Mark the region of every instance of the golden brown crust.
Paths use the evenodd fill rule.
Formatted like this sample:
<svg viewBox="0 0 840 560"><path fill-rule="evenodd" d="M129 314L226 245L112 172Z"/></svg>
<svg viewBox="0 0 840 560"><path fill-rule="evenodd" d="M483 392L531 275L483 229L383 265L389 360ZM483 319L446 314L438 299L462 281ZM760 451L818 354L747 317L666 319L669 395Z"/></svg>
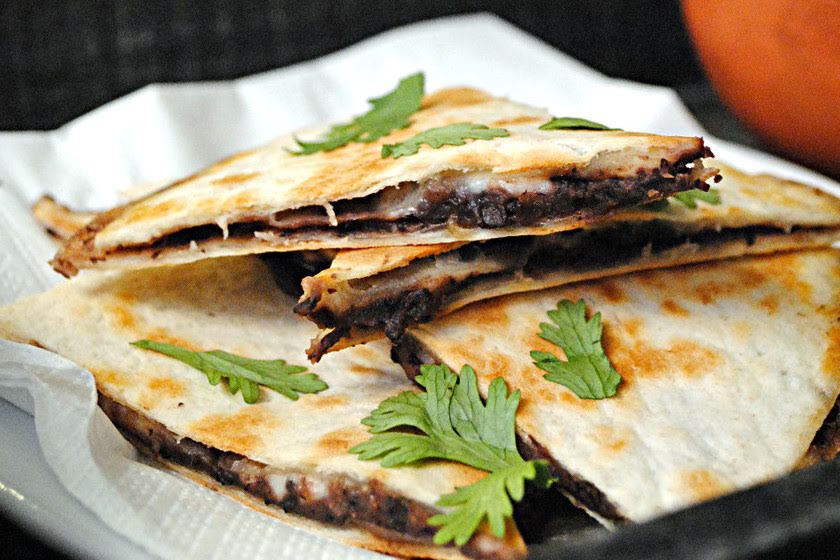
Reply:
<svg viewBox="0 0 840 560"><path fill-rule="evenodd" d="M95 217L96 213L74 211L58 203L51 197L45 195L38 199L32 208L32 212L37 221L49 234L62 241L70 238Z"/></svg>

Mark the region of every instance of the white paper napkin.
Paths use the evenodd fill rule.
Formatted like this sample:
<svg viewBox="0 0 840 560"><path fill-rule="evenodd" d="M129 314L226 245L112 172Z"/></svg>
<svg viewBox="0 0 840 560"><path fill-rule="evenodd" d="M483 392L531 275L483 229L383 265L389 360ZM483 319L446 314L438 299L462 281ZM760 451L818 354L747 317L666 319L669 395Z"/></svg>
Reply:
<svg viewBox="0 0 840 560"><path fill-rule="evenodd" d="M96 110L53 132L0 133L0 305L43 290L62 280L45 265L55 249L30 216L28 206L46 192L77 209L103 209L119 202L119 193L138 183L178 178L229 154L261 144L292 129L321 121L347 118L366 110L366 99L390 90L401 77L422 69L426 74L428 91L451 85L468 85L548 108L555 114L585 117L620 128L668 134L705 134L670 89L609 79L493 16L478 15L437 20L394 30L318 60L233 81L146 87ZM39 441L45 457L63 485L110 527L163 559L210 558L261 560L380 557L293 529L192 483L137 461L133 451L96 407L92 376L68 361L34 348L0 341L0 388L22 388L31 393ZM840 195L840 186L826 178L773 157L706 136L717 156L749 172L769 172L814 184ZM28 401L6 391L6 396L25 408Z"/></svg>

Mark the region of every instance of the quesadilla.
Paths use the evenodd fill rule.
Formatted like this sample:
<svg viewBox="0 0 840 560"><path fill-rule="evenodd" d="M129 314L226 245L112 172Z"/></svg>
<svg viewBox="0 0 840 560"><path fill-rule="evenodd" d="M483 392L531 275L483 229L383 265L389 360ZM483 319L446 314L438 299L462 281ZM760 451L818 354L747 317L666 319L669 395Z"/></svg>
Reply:
<svg viewBox="0 0 840 560"><path fill-rule="evenodd" d="M702 158L711 154L701 138L652 135L611 130L540 130L551 117L546 111L469 89L447 89L423 98L418 111L407 117L408 127L395 129L377 141L361 141L310 154L294 153L300 140L347 129L347 125L309 129L285 136L263 147L237 154L141 199L99 215L60 249L53 262L54 269L71 277L81 268L136 267L192 262L203 258L268 252L442 243L572 230L598 220L620 208L657 200L680 191L707 187L704 181L716 173L703 167ZM505 136L469 141L461 145L423 146L416 153L399 157L384 155L385 148L403 143L425 132L462 124L505 130Z"/></svg>
<svg viewBox="0 0 840 560"><path fill-rule="evenodd" d="M828 249L731 260L640 273L480 302L426 324L410 328L393 354L412 375L420 363L470 364L479 375L479 389L485 396L489 382L500 375L523 392L516 427L526 455L551 461L561 490L603 522L640 521L782 475L817 457L836 454L836 421L818 439L814 438L840 391L840 251ZM551 353L564 361L563 349L538 336L547 313L565 300L586 302L588 317L600 312L604 353L622 378L614 397L597 400L581 399L564 386L545 379L528 354L533 351ZM812 441L825 451L806 454Z"/></svg>
<svg viewBox="0 0 840 560"><path fill-rule="evenodd" d="M301 283L303 278L314 275L328 267L337 252L328 250L319 251L303 251L279 253L265 253L260 256L269 267L278 286L288 295L298 298L302 295ZM95 213L73 210L59 203L49 196L45 195L39 198L32 207L32 212L39 225L52 237L58 241L66 241L89 223L96 215Z"/></svg>
<svg viewBox="0 0 840 560"><path fill-rule="evenodd" d="M431 462L411 469L385 469L348 453L349 448L369 437L360 421L385 398L413 388L382 345L367 346L326 360L314 371L330 387L320 393L302 395L295 401L262 388L257 404L245 404L240 394L231 394L224 383L213 386L201 372L171 358L128 345L141 338L171 343L193 350L223 349L250 358L282 358L293 364L304 360L303 348L315 327L291 313L292 299L278 291L266 266L256 257L240 257L144 271L111 271L81 277L0 310L0 337L39 346L67 357L94 374L101 407L121 431L139 450L192 478L226 492L250 506L347 543L402 556L441 558L518 558L526 552L516 527L510 523L503 540L482 529L462 549L433 545L434 528L426 524L439 497L485 476L483 472L448 462Z"/></svg>
<svg viewBox="0 0 840 560"><path fill-rule="evenodd" d="M715 161L710 162L721 171L722 181L715 187L721 204L694 203L694 208L673 201L664 208L635 208L618 212L608 220L586 228L552 234L424 246L359 249L338 252L330 267L303 281L304 294L295 309L324 329L311 345L308 354L314 361L331 349L338 349L386 335L395 342L409 325L428 321L471 303L506 294L535 290L640 270L754 254L764 254L799 248L829 246L840 239L840 200L814 188L764 175L749 176Z"/></svg>

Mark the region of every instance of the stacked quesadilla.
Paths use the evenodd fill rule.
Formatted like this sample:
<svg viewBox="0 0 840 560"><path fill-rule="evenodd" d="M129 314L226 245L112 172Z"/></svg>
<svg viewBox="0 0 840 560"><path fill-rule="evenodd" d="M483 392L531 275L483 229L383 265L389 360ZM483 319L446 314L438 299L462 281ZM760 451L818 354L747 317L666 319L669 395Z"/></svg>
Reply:
<svg viewBox="0 0 840 560"><path fill-rule="evenodd" d="M798 465L832 458L837 446L832 434L814 437L837 398L838 256L826 248L840 237L840 202L811 188L767 177L749 176L704 159L712 154L700 138L629 133L580 119L557 119L542 110L470 89L449 89L424 97L422 75L414 75L377 100L369 112L345 123L301 131L226 160L120 207L92 216L75 214L46 199L37 209L40 218L63 243L52 263L66 277L91 269L54 290L0 310L0 336L61 353L94 373L102 408L134 446L166 465L271 514L356 545L405 556L516 558L526 553L510 504L551 484L604 523L640 521L788 472ZM577 312L581 348L603 348L596 357L546 343L539 326L553 309ZM419 385L412 384L388 357L389 352ZM303 290L299 302L282 294ZM301 368L305 354L318 365ZM784 426L763 418L785 416Z"/></svg>
<svg viewBox="0 0 840 560"><path fill-rule="evenodd" d="M99 215L63 246L53 261L57 271L69 276L83 268L132 267L190 262L204 258L269 252L446 243L571 230L599 221L618 209L658 200L675 193L706 186L704 181L716 173L703 167L702 158L710 153L700 138L650 135L610 130L540 130L552 117L545 111L469 89L444 90L421 99L422 86L413 75L397 88L402 103L416 98L416 104L382 141L380 126L364 140L336 147L329 139L351 125L301 131L254 150L238 154L132 203ZM448 135L465 123L476 128L453 140L462 145L423 146L409 156L383 155L383 147L416 144L418 135L441 129ZM296 140L326 134L322 152L304 153L312 144ZM295 152L296 141L304 148Z"/></svg>
<svg viewBox="0 0 840 560"><path fill-rule="evenodd" d="M363 249L340 251L329 268L303 281L304 293L296 309L324 329L311 345L309 356L318 360L325 352L386 335L393 341L399 341L407 326L441 316L474 302L511 293L537 290L616 274L740 256L831 245L840 239L840 200L807 186L767 176L750 176L714 161L723 178L715 187L715 204L675 201L667 205L641 206L623 210L589 227L551 234L433 245Z"/></svg>

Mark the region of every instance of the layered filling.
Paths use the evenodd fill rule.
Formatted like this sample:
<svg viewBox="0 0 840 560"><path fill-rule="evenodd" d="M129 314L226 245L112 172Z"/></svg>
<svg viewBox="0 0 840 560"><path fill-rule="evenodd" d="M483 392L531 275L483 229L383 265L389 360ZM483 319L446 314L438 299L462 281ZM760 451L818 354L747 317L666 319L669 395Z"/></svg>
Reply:
<svg viewBox="0 0 840 560"><path fill-rule="evenodd" d="M758 226L714 230L656 220L646 222L626 222L590 229L561 232L553 235L504 238L471 243L454 250L416 260L404 267L371 276L330 284L317 277L306 281L304 296L294 309L330 332L315 341L309 351L309 357L315 361L345 337L371 331L381 332L396 342L410 325L428 321L440 314L470 302L513 292L542 288L612 274L679 263L697 262L705 259L781 250L791 246L826 245L839 236L832 228L814 228L789 231L781 228Z"/></svg>
<svg viewBox="0 0 840 560"><path fill-rule="evenodd" d="M375 481L365 482L353 480L343 476L278 470L239 454L212 448L189 438L180 438L161 424L105 396L99 394L99 406L128 440L143 453L155 459L167 461L210 477L220 484L236 486L268 505L279 507L286 512L335 526L361 528L388 540L431 544L436 528L427 525L428 518L440 512L425 505L392 493L383 485ZM507 549L504 541L479 530L461 550L467 556L491 560L515 558L518 553Z"/></svg>
<svg viewBox="0 0 840 560"><path fill-rule="evenodd" d="M228 225L228 235L238 234L237 226L267 234L278 232L307 232L327 228L341 235L358 231L411 232L436 226L453 225L464 228L491 228L540 226L555 220L574 216L583 218L606 214L619 207L630 206L663 198L680 191L698 187L706 188L703 182L709 175L700 163L681 162L673 165L663 161L659 169L630 178L605 178L596 180L571 176L547 176L544 172L509 175L497 175L489 173L444 173L419 183L403 183L367 197L338 201L325 207L312 207L276 213L264 220Z"/></svg>
<svg viewBox="0 0 840 560"><path fill-rule="evenodd" d="M107 259L112 254L151 250L153 258L175 249L200 250L205 245L222 240L257 239L268 242L288 243L337 238L434 231L443 228L482 229L537 227L570 221L589 221L622 208L653 201L693 188L708 189L704 181L717 172L705 169L697 158L709 155L703 150L687 155L674 162L661 161L658 168L640 171L633 177L581 177L575 172L561 176L544 171L503 175L488 173L446 172L420 182L405 182L369 196L263 215L246 215L194 227L175 229L146 243L106 248L96 248L93 241L97 233L119 216L119 212L107 213L94 220L58 254L53 266L60 272L71 275L79 268Z"/></svg>

